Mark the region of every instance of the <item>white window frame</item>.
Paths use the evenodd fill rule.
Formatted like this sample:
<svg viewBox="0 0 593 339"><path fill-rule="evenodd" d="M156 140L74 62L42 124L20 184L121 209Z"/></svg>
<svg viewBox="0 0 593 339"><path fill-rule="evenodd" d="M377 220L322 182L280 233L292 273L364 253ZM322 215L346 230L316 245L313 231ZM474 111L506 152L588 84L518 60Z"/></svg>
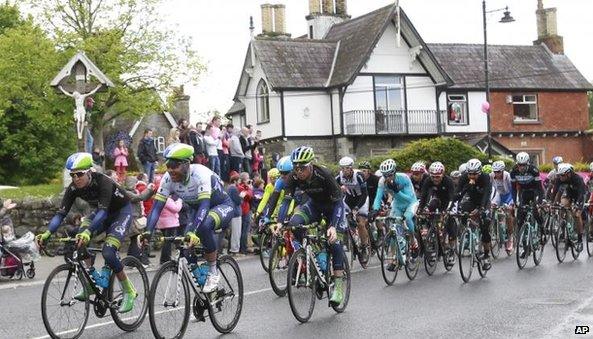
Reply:
<svg viewBox="0 0 593 339"><path fill-rule="evenodd" d="M469 109L468 104L467 95L462 93L456 94L447 94L447 124L457 126L465 126L469 125ZM458 122L450 119L450 105L455 103L460 104L462 108L462 119Z"/></svg>
<svg viewBox="0 0 593 339"><path fill-rule="evenodd" d="M164 152L165 148L165 139L163 136L159 136L155 139L154 140L156 149L158 154L162 154Z"/></svg>
<svg viewBox="0 0 593 339"><path fill-rule="evenodd" d="M261 124L270 122L270 99L269 101L270 95L269 88L266 82L262 78L257 86L256 93L257 118L257 123Z"/></svg>
<svg viewBox="0 0 593 339"><path fill-rule="evenodd" d="M513 109L513 122L517 123L528 122L539 122L539 113L537 101L537 94L511 94ZM515 105L535 105L535 113L536 115L534 119L531 118L529 119L522 118L515 115ZM517 97L520 96L522 100L520 101L515 101L515 97ZM527 96L528 97L533 97L535 100L528 100Z"/></svg>
<svg viewBox="0 0 593 339"><path fill-rule="evenodd" d="M387 108L383 111L401 111L405 110L404 86L403 83L403 76L399 75L394 75L387 74L383 75L373 75L374 88L374 92L375 110L378 111L377 93L381 91L387 92L394 89L399 90L401 107L396 109L392 109L389 100L389 96L386 92ZM382 77L392 77L397 79L395 84L389 83L382 83L377 80Z"/></svg>

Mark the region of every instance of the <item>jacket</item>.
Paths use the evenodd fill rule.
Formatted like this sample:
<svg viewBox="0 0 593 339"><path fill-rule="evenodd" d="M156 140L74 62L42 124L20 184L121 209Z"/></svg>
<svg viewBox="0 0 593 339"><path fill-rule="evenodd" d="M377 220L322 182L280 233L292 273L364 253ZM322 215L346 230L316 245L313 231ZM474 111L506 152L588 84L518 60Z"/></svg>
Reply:
<svg viewBox="0 0 593 339"><path fill-rule="evenodd" d="M125 146L122 150L120 147L116 147L113 152L113 155L115 159L114 162L114 166L122 166L127 167L128 165L127 158L128 154L128 150Z"/></svg>
<svg viewBox="0 0 593 339"><path fill-rule="evenodd" d="M236 185L229 185L227 192L233 202L234 206L234 217L240 217L242 214L241 206L242 200L242 198L240 197L238 189Z"/></svg>
<svg viewBox="0 0 593 339"><path fill-rule="evenodd" d="M217 147L219 143L217 139L216 139L212 136L208 135L204 136L204 141L206 145L207 153L208 156L218 156Z"/></svg>
<svg viewBox="0 0 593 339"><path fill-rule="evenodd" d="M157 162L157 151L152 138L143 138L139 143L137 155L141 163L144 164L148 162Z"/></svg>
<svg viewBox="0 0 593 339"><path fill-rule="evenodd" d="M242 214L243 216L247 215L250 211L251 207L251 201L253 198L253 193L251 189L248 185L242 184L238 184L237 187L239 191L239 193L245 192L245 195L242 200L241 204L241 208Z"/></svg>
<svg viewBox="0 0 593 339"><path fill-rule="evenodd" d="M179 213L182 208L183 204L182 199L173 200L170 196L167 200L158 220L157 225L157 229L162 229L178 227L180 225L179 220Z"/></svg>
<svg viewBox="0 0 593 339"><path fill-rule="evenodd" d="M229 139L230 143L229 149L230 153L231 156L236 157L244 158L244 155L239 137L239 136L235 134Z"/></svg>

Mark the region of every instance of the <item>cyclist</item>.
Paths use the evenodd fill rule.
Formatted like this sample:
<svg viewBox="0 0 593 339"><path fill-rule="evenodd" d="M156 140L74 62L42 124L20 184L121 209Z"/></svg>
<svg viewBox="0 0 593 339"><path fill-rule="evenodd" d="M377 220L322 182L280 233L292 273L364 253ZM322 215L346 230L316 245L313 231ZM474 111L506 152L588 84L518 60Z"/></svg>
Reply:
<svg viewBox="0 0 593 339"><path fill-rule="evenodd" d="M525 206L533 202L541 203L543 199L544 195L539 171L536 166L530 164L530 156L525 152L519 152L516 157L516 164L510 173L514 191L513 198L515 206ZM541 228L543 224L541 216L538 209L534 209L534 217ZM525 212L520 210L517 216L517 224L520 228L523 222ZM528 251L524 251L521 255L522 256L526 255Z"/></svg>
<svg viewBox="0 0 593 339"><path fill-rule="evenodd" d="M429 168L429 178L424 183L422 187L418 206L419 210L426 210L431 212L440 211L445 211L453 200L455 191L453 182L450 177L445 174L445 166L440 162L433 162ZM455 223L450 221L446 225L450 245L454 246L457 234L456 235ZM454 259L452 256L450 259Z"/></svg>
<svg viewBox="0 0 593 339"><path fill-rule="evenodd" d="M489 270L491 266L490 259L490 253L491 237L489 231L490 220L488 213L490 205L491 187L490 179L489 175L482 173L482 165L480 160L476 159L471 159L466 164L466 174L462 175L456 192L456 196L455 200L459 202L458 206L461 212L468 212L471 218L479 222L481 231L481 239L484 251L482 259L482 263L485 270Z"/></svg>
<svg viewBox="0 0 593 339"><path fill-rule="evenodd" d="M505 245L506 251L510 252L513 248L513 234L514 213L513 190L510 173L504 169L506 169L505 161L495 161L492 165L493 172L489 175L492 183L492 191L491 205L493 210L500 206L505 208L506 216L506 221L508 238Z"/></svg>
<svg viewBox="0 0 593 339"><path fill-rule="evenodd" d="M455 190L456 190L461 176L461 172L459 170L455 170L450 173L450 178L451 178L454 185Z"/></svg>
<svg viewBox="0 0 593 339"><path fill-rule="evenodd" d="M145 232L144 239L149 240L167 199L171 195L175 195L188 204L188 224L185 229L185 234L191 248L201 241L205 249L204 257L209 265L209 271L205 285L202 290L205 294L217 290L220 276L216 266L217 250L217 244L215 230L226 229L235 213L235 207L234 203L225 191L222 182L217 174L201 164L192 164L194 150L192 146L181 143L173 143L166 148L163 155L166 160L167 172L163 177L147 222L147 232ZM188 260L192 265L198 259L194 256L189 256ZM195 268L195 274L199 274L199 268Z"/></svg>
<svg viewBox="0 0 593 339"><path fill-rule="evenodd" d="M568 163L563 163L558 166L558 170L557 172L558 178L555 182L555 187L554 191L558 192L555 201L560 202L562 206L569 208L573 207L573 214L577 225L578 240L576 248L578 252L582 251L583 246L582 239L584 227L583 228L582 210L586 189L583 179L578 173L575 173L573 166ZM565 185L566 187L562 194L559 190L559 185Z"/></svg>
<svg viewBox="0 0 593 339"><path fill-rule="evenodd" d="M72 183L66 188L60 209L51 220L47 231L37 236L37 243L41 247L58 228L70 210L76 199L79 198L87 202L95 211L88 216L84 218L76 237L78 246L85 246L93 236L105 232L106 236L102 251L102 254L106 264L116 276L122 286L123 298L118 311L124 313L131 311L134 306L134 302L137 297L137 291L123 269L118 253L119 248L126 235L132 219L132 208L129 199L111 178L103 174L91 171L93 161L91 153L78 152L69 156L65 166L70 172ZM84 286L74 298L81 301L87 300L94 292L90 286ZM95 268L90 268L92 276Z"/></svg>
<svg viewBox="0 0 593 339"><path fill-rule="evenodd" d="M416 197L419 197L422 186L428 178L428 174L426 172L426 168L423 162L418 161L414 163L411 167L411 173L410 178L413 185Z"/></svg>
<svg viewBox="0 0 593 339"><path fill-rule="evenodd" d="M373 215L380 209L383 197L386 191L392 195L391 217L404 217L407 226L410 232L415 232L415 227L414 218L418 205L418 201L410 178L404 173L396 172L396 162L392 159L387 159L381 163L380 168L383 176L379 181L378 191L373 204ZM395 271L395 264L390 262L387 269L391 271ZM411 248L415 250L419 247L417 242L414 238L414 243L411 244Z"/></svg>
<svg viewBox="0 0 593 339"><path fill-rule="evenodd" d="M545 193L546 200L547 199L551 201L554 197L557 192L553 192L553 188L554 186L555 180L557 177L557 172L559 164L563 163L563 158L559 156L556 156L552 158L552 162L554 167L548 174L548 175L544 181Z"/></svg>
<svg viewBox="0 0 593 339"><path fill-rule="evenodd" d="M369 202L374 202L375 197L377 192L379 177L372 173L371 169L371 165L368 161L364 161L360 163L358 167L360 171L363 175L363 177L367 186L368 195L369 199Z"/></svg>
<svg viewBox="0 0 593 339"><path fill-rule="evenodd" d="M340 187L328 169L312 164L315 156L312 147L301 146L292 151L291 158L294 169L289 175L285 183L285 196L278 215L279 222L286 219L289 204L292 200L298 187L308 196L308 201L296 208L289 222L290 226L304 225L320 221L324 216L328 221L327 236L332 259L332 264L334 272L334 288L329 302L335 305L340 305L344 298L343 283L343 273L344 251L338 237L338 233L343 234L346 230L344 210L343 194ZM302 241L305 232L299 231L294 233L298 241ZM280 222L277 227L281 226Z"/></svg>

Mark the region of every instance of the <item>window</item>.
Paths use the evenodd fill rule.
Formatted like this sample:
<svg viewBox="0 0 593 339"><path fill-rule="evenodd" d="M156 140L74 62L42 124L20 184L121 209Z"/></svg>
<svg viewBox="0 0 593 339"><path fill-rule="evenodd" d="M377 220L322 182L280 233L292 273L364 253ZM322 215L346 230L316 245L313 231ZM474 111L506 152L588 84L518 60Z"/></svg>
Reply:
<svg viewBox="0 0 593 339"><path fill-rule="evenodd" d="M398 76L375 76L374 79L375 103L375 107L377 111L403 110L403 101L402 78Z"/></svg>
<svg viewBox="0 0 593 339"><path fill-rule="evenodd" d="M241 114L239 117L239 124L240 128L242 128L246 126L247 125L246 120L246 116L245 114Z"/></svg>
<svg viewBox="0 0 593 339"><path fill-rule="evenodd" d="M257 94L256 98L257 104L257 122L262 123L269 122L270 118L269 105L269 93L268 86L262 78L259 83L257 89Z"/></svg>
<svg viewBox="0 0 593 339"><path fill-rule="evenodd" d="M165 149L165 138L162 136L160 136L155 139L155 148L157 149L157 153L163 153Z"/></svg>
<svg viewBox="0 0 593 339"><path fill-rule="evenodd" d="M313 27L311 24L309 27L309 38L312 39L313 39Z"/></svg>
<svg viewBox="0 0 593 339"><path fill-rule="evenodd" d="M468 107L467 96L464 94L448 94L447 97L448 105L447 103L448 125L468 125Z"/></svg>
<svg viewBox="0 0 593 339"><path fill-rule="evenodd" d="M538 121L537 98L536 94L517 94L512 96L512 100L514 117L514 122L529 122Z"/></svg>

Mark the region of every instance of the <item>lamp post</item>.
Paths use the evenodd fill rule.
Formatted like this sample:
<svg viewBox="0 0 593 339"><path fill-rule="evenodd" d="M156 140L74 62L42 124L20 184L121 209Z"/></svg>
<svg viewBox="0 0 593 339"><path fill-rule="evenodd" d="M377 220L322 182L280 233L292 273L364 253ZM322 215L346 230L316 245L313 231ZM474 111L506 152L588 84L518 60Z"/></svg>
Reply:
<svg viewBox="0 0 593 339"><path fill-rule="evenodd" d="M486 0L482 0L483 18L484 46L484 59L485 77L485 81L486 101L488 105L487 112L487 143L488 155L489 161L492 157L491 144L491 122L490 98L489 75L488 55L487 32L487 20L486 15L489 13L504 11L504 15L499 22L502 23L509 23L515 21L507 7L488 11L486 9Z"/></svg>

